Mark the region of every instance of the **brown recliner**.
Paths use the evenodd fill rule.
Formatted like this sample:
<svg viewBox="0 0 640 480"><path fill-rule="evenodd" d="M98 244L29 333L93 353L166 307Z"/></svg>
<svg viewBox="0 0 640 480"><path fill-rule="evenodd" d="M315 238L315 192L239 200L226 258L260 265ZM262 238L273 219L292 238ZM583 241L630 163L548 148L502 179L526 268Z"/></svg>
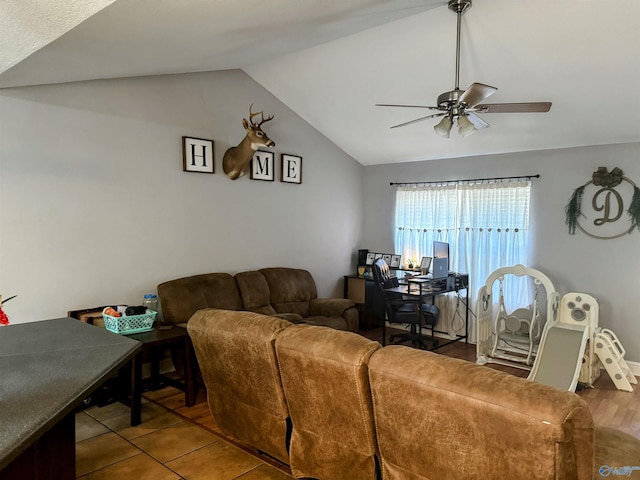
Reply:
<svg viewBox="0 0 640 480"><path fill-rule="evenodd" d="M190 319L187 326L207 390L210 409L217 426L228 436L266 453L283 462L289 463L287 449L290 432L290 423L275 352L275 341L278 335L293 325L287 321L254 313L212 309L206 309L197 311Z"/></svg>
<svg viewBox="0 0 640 480"><path fill-rule="evenodd" d="M243 302L246 310L273 315L281 316L295 323L303 323L326 326L341 330L358 331L358 312L354 307L353 301L341 298L318 298L316 284L310 272L306 270L280 267L273 267L251 272L242 272L236 275Z"/></svg>
<svg viewBox="0 0 640 480"><path fill-rule="evenodd" d="M238 286L245 310L284 319L296 323L301 322L303 318L299 313L278 313L271 304L270 292L269 285L264 275L258 271L247 271L238 273L234 277Z"/></svg>
<svg viewBox="0 0 640 480"><path fill-rule="evenodd" d="M286 398L293 426L290 448L290 464L293 475L297 478L312 478L325 480L338 480L375 479L378 471L377 449L374 429L371 396L368 380L368 361L372 354L381 347L379 343L365 338L357 334L318 326L296 325L281 331L276 340L276 351Z"/></svg>
<svg viewBox="0 0 640 480"><path fill-rule="evenodd" d="M171 324L185 324L197 310L208 308L213 308L231 310L243 310L243 305L235 278L227 273L209 273L180 278L164 282L158 285L157 289L161 304L164 321Z"/></svg>
<svg viewBox="0 0 640 480"><path fill-rule="evenodd" d="M368 362L378 443L382 463L383 479L440 480L481 480L488 479L533 480L544 479L580 480L603 478L598 471L602 468L640 465L640 440L615 430L595 427L587 404L577 395L461 360L401 346L390 346L376 352Z"/></svg>
<svg viewBox="0 0 640 480"><path fill-rule="evenodd" d="M359 323L358 312L353 301L342 298L318 298L315 282L310 272L300 269L277 267L253 271L241 272L233 276L227 273L211 273L180 278L160 283L157 288L160 299L165 323L184 325L197 310L208 308L214 308L239 311L244 310L275 316L297 323L305 323L326 326L343 330L358 331Z"/></svg>

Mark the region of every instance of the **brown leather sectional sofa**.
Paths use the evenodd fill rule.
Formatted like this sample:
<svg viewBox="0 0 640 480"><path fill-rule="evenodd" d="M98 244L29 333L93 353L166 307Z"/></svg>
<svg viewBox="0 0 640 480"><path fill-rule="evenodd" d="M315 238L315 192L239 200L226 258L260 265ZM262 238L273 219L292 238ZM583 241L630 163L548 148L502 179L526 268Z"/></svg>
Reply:
<svg viewBox="0 0 640 480"><path fill-rule="evenodd" d="M318 298L316 285L311 273L305 270L281 267L242 272L233 276L228 273L212 273L185 277L161 283L157 288L161 303L164 321L173 324L185 324L196 311L206 308L213 308L231 310L244 310L279 317L294 323L301 323L326 326L341 330L358 331L358 312L353 301L337 298Z"/></svg>
<svg viewBox="0 0 640 480"><path fill-rule="evenodd" d="M558 479L573 480L596 479L640 465L640 440L617 430L595 427L587 404L577 395L468 362L403 346L384 347L355 333L302 324L295 325L281 319L254 313L207 309L195 313L187 325L208 391L209 406L216 423L227 436L289 464L295 477L326 480L385 479L409 479L413 480Z"/></svg>

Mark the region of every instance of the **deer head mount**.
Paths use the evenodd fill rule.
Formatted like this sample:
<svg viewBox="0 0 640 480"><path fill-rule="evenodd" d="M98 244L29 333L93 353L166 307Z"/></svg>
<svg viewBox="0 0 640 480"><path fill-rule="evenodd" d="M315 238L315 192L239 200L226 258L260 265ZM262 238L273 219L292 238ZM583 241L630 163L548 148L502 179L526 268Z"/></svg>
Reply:
<svg viewBox="0 0 640 480"><path fill-rule="evenodd" d="M265 118L262 111L254 113L252 111L252 103L249 111L249 120L243 118L243 126L247 132L246 136L237 146L229 148L225 153L223 159L223 169L225 174L234 181L240 176L246 174L249 164L255 152L261 147L274 147L275 143L267 135L261 128L261 125L273 119L273 114ZM262 115L259 123L254 122L253 118L258 115Z"/></svg>

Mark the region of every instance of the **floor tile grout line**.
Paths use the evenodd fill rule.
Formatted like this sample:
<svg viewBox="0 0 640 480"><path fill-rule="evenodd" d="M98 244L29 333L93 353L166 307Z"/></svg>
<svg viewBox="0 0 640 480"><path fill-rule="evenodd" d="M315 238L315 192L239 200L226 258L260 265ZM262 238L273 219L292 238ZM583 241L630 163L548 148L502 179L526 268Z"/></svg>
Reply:
<svg viewBox="0 0 640 480"><path fill-rule="evenodd" d="M105 424L104 422L114 418L120 415L116 415L103 419L104 421L96 419L87 412L82 411L77 413L85 413L105 427L108 431L80 441L81 442L98 438L101 436L113 433L139 451L136 454L121 460L103 466L90 472L83 474L83 476L91 474L99 471L140 455L143 454L148 456L152 459L170 470L181 478L182 478L177 472L166 466L164 462L161 461L150 453L136 445L129 439L125 437ZM141 438L147 435L163 430L177 424L172 424L155 430L155 431L133 438L136 439ZM160 405L159 406L170 413L174 413ZM193 425L192 421L188 423ZM196 425L194 426L198 427L200 426Z"/></svg>
<svg viewBox="0 0 640 480"><path fill-rule="evenodd" d="M153 399L147 398L148 401L155 404L164 409L168 412L172 413L178 416L184 420L200 428L205 430L220 439L228 442L244 450L247 449L246 448L227 438L221 435L217 432L210 428L205 425L197 424L190 418L184 415L177 411L171 410L165 406Z"/></svg>
<svg viewBox="0 0 640 480"><path fill-rule="evenodd" d="M231 439L224 436L205 425L200 424L196 424L193 420L177 411L178 410L171 410L157 401L155 399L143 396L147 401L155 404L176 415L216 436L220 439L234 446L251 455L262 463L289 475L288 473L283 471L282 468L267 461L249 448Z"/></svg>
<svg viewBox="0 0 640 480"><path fill-rule="evenodd" d="M199 447L198 447L193 450L184 453L179 455L176 457L169 460L166 461L168 462L163 463L167 468L171 469L172 468L168 466L165 464L169 463L186 456L201 450L214 444L218 442L215 441ZM178 471L174 473L178 474Z"/></svg>
<svg viewBox="0 0 640 480"><path fill-rule="evenodd" d="M192 450L179 455L166 461L162 461L149 452L134 444L131 440L143 438L144 436L153 434L177 425L177 424L168 425L145 434L131 439L125 437L116 431L112 430L110 427L99 421L102 425L140 451L139 453L129 458L132 458L140 454L145 454L175 474L181 479L184 480L180 474L166 464L187 455L220 441L220 437L216 435L214 436L218 439ZM160 404L155 404L167 412L172 413L181 418L182 421L188 424L204 430L208 433L213 433L206 429L200 425L196 424L186 417L179 415ZM111 466L126 460L125 459L108 465ZM94 471L94 472L106 467L106 466Z"/></svg>
<svg viewBox="0 0 640 480"><path fill-rule="evenodd" d="M101 466L101 467L91 471L87 472L80 476L76 476L76 480L81 478L95 473L123 462L130 459L147 453L140 449L137 450L141 450L140 451L133 455L124 459L118 460L106 465Z"/></svg>

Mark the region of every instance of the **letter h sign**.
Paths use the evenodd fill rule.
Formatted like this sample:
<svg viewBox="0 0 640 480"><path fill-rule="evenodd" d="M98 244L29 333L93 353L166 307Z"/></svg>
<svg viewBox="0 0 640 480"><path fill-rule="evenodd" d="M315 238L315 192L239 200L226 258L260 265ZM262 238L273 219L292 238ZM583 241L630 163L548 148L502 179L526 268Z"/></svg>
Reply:
<svg viewBox="0 0 640 480"><path fill-rule="evenodd" d="M183 171L207 173L214 173L214 143L212 140L189 137L183 137Z"/></svg>

